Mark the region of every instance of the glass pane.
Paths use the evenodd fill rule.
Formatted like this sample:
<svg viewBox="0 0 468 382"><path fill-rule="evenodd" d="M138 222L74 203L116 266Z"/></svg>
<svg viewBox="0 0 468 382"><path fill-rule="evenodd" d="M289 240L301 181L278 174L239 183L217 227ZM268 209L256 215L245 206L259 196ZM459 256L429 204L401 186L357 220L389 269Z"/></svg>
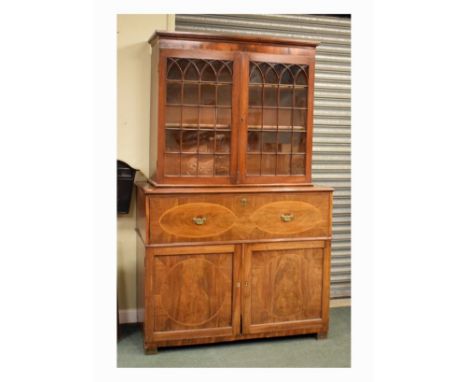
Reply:
<svg viewBox="0 0 468 382"><path fill-rule="evenodd" d="M217 111L217 126L220 127L226 128L230 128L231 124L231 108L218 108Z"/></svg>
<svg viewBox="0 0 468 382"><path fill-rule="evenodd" d="M181 102L181 84L179 83L168 83L167 86L166 103L169 104L180 104Z"/></svg>
<svg viewBox="0 0 468 382"><path fill-rule="evenodd" d="M202 72L201 76L201 80L204 81L216 81L216 77L213 69L209 63L207 63Z"/></svg>
<svg viewBox="0 0 468 382"><path fill-rule="evenodd" d="M292 122L292 110L290 109L280 109L278 110L279 118L278 125L281 127L291 128Z"/></svg>
<svg viewBox="0 0 468 382"><path fill-rule="evenodd" d="M277 109L275 108L273 109L264 109L263 112L263 123L264 127L275 128L277 127Z"/></svg>
<svg viewBox="0 0 468 382"><path fill-rule="evenodd" d="M185 152L196 152L197 150L197 131L193 130L190 130L186 131L182 131L182 151Z"/></svg>
<svg viewBox="0 0 468 382"><path fill-rule="evenodd" d="M294 93L295 97L294 98L295 106L298 107L306 107L307 105L307 88L295 88Z"/></svg>
<svg viewBox="0 0 468 382"><path fill-rule="evenodd" d="M170 175L175 176L180 175L180 158L179 154L165 154L164 159L164 171L166 175Z"/></svg>
<svg viewBox="0 0 468 382"><path fill-rule="evenodd" d="M250 78L250 82L253 83L263 83L263 77L260 70L255 64L251 64Z"/></svg>
<svg viewBox="0 0 468 382"><path fill-rule="evenodd" d="M259 175L260 173L261 156L258 154L248 154L247 157L247 174L250 175Z"/></svg>
<svg viewBox="0 0 468 382"><path fill-rule="evenodd" d="M265 68L266 70L264 71L265 81L266 83L277 84L279 81L278 76L276 72L270 65L266 65Z"/></svg>
<svg viewBox="0 0 468 382"><path fill-rule="evenodd" d="M165 151L168 152L180 152L180 130L172 130L166 129L165 134Z"/></svg>
<svg viewBox="0 0 468 382"><path fill-rule="evenodd" d="M305 151L306 143L306 134L304 133L299 133L295 132L293 135L293 152L302 153L306 152Z"/></svg>
<svg viewBox="0 0 468 382"><path fill-rule="evenodd" d="M247 151L250 152L256 152L260 151L260 132L256 132L250 131L248 133L248 146Z"/></svg>
<svg viewBox="0 0 468 382"><path fill-rule="evenodd" d="M278 135L278 152L285 153L290 153L291 151L291 133L289 132L279 132Z"/></svg>
<svg viewBox="0 0 468 382"><path fill-rule="evenodd" d="M214 151L214 131L200 131L199 134L199 152L204 153L213 153Z"/></svg>
<svg viewBox="0 0 468 382"><path fill-rule="evenodd" d="M174 125L178 126L180 125L181 117L181 108L178 106L167 106L166 109L166 123L169 125Z"/></svg>
<svg viewBox="0 0 468 382"><path fill-rule="evenodd" d="M292 74L289 68L285 68L287 69L284 69L281 76L280 83L285 84L293 84L294 82Z"/></svg>
<svg viewBox="0 0 468 382"><path fill-rule="evenodd" d="M262 151L265 152L276 152L276 133L274 132L263 132Z"/></svg>
<svg viewBox="0 0 468 382"><path fill-rule="evenodd" d="M199 155L198 160L198 175L201 176L212 176L213 174L213 164L214 160L213 155Z"/></svg>
<svg viewBox="0 0 468 382"><path fill-rule="evenodd" d="M277 102L277 96L278 88L276 87L268 87L268 86L264 88L264 106L272 106L276 107L278 105Z"/></svg>
<svg viewBox="0 0 468 382"><path fill-rule="evenodd" d="M213 85L202 84L201 87L201 104L206 105L215 105L215 86Z"/></svg>
<svg viewBox="0 0 468 382"><path fill-rule="evenodd" d="M232 74L230 70L231 68L231 64L229 63L225 65L219 70L218 79L218 81L223 82L232 82Z"/></svg>
<svg viewBox="0 0 468 382"><path fill-rule="evenodd" d="M305 155L293 155L292 157L291 172L292 175L305 175Z"/></svg>
<svg viewBox="0 0 468 382"><path fill-rule="evenodd" d="M185 80L198 81L199 79L199 74L197 69L194 63L192 62L190 62L188 67L186 70L184 77Z"/></svg>
<svg viewBox="0 0 468 382"><path fill-rule="evenodd" d="M248 121L248 125L251 126L257 127L261 127L262 123L262 113L261 109L255 109L251 108L250 110L249 108Z"/></svg>
<svg viewBox="0 0 468 382"><path fill-rule="evenodd" d="M185 125L193 126L197 126L198 122L198 107L183 107L182 114L182 124Z"/></svg>
<svg viewBox="0 0 468 382"><path fill-rule="evenodd" d="M299 70L299 73L297 74L295 83L299 85L307 85L307 77L304 71L305 70Z"/></svg>
<svg viewBox="0 0 468 382"><path fill-rule="evenodd" d="M186 155L182 154L181 157L181 175L184 176L192 176L196 175L197 171L197 156L195 155Z"/></svg>
<svg viewBox="0 0 468 382"><path fill-rule="evenodd" d="M262 175L273 175L275 174L276 162L276 155L268 154L263 154L262 157L262 167L261 171Z"/></svg>
<svg viewBox="0 0 468 382"><path fill-rule="evenodd" d="M277 160L277 174L280 175L289 175L290 173L290 159L291 159L290 155L278 155Z"/></svg>
<svg viewBox="0 0 468 382"><path fill-rule="evenodd" d="M229 153L230 151L230 132L223 132L217 131L215 137L215 151L218 153Z"/></svg>
<svg viewBox="0 0 468 382"><path fill-rule="evenodd" d="M293 90L289 88L281 88L280 91L280 100L279 105L282 107L287 107L292 106L293 92Z"/></svg>
<svg viewBox="0 0 468 382"><path fill-rule="evenodd" d="M294 112L294 127L297 128L304 128L306 125L306 110L299 109L295 109Z"/></svg>
<svg viewBox="0 0 468 382"><path fill-rule="evenodd" d="M186 105L197 105L199 104L198 91L199 88L197 84L184 84L184 93L183 95L184 101L182 102Z"/></svg>
<svg viewBox="0 0 468 382"><path fill-rule="evenodd" d="M261 106L262 104L262 87L258 86L250 86L249 89L249 105L252 106Z"/></svg>
<svg viewBox="0 0 468 382"><path fill-rule="evenodd" d="M200 109L200 127L214 127L216 119L215 108L209 107L203 107L201 108Z"/></svg>
<svg viewBox="0 0 468 382"><path fill-rule="evenodd" d="M215 175L220 176L228 176L229 174L230 156L228 155L216 155L215 158Z"/></svg>
<svg viewBox="0 0 468 382"><path fill-rule="evenodd" d="M168 59L167 64L167 68L168 72L167 77L169 79L179 80L182 78L182 74L180 69L176 62L175 61L171 59Z"/></svg>
<svg viewBox="0 0 468 382"><path fill-rule="evenodd" d="M218 88L218 105L223 105L230 106L231 104L232 90L232 86L230 85L219 85Z"/></svg>

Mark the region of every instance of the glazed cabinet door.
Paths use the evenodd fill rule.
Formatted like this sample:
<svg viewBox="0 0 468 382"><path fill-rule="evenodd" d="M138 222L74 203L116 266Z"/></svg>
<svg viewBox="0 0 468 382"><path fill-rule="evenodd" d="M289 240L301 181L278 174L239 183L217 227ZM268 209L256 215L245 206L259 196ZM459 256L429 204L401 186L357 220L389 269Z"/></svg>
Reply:
<svg viewBox="0 0 468 382"><path fill-rule="evenodd" d="M311 182L311 163L314 81L314 57L312 51L310 56L289 56L249 53L244 59L243 83L246 90L242 103L242 110L246 115L242 120L240 141L246 143L240 146L240 171L242 183L254 183Z"/></svg>
<svg viewBox="0 0 468 382"><path fill-rule="evenodd" d="M330 253L329 241L305 241L303 242L261 243L245 246L243 257L243 301L242 332L251 334L278 331L306 329L321 331L326 331L328 322L329 269Z"/></svg>
<svg viewBox="0 0 468 382"><path fill-rule="evenodd" d="M234 53L217 51L162 49L160 53L159 76L159 96L158 173L157 182L162 183L182 183L190 184L197 183L214 184L231 183L235 176L237 164L237 127L238 101L234 102L238 97L238 68Z"/></svg>
<svg viewBox="0 0 468 382"><path fill-rule="evenodd" d="M238 279L240 259L236 247L232 245L218 245L220 246L153 248L148 250L147 255L146 315L145 340L151 342L178 340L186 340L196 338L226 336L233 336L239 332L240 319L239 302L239 283Z"/></svg>

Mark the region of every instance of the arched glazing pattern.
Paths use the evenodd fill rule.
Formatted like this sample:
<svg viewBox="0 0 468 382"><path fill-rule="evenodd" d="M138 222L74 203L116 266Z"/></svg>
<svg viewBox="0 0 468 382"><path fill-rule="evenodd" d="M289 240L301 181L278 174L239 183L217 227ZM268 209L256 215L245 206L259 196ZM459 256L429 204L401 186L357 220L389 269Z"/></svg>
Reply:
<svg viewBox="0 0 468 382"><path fill-rule="evenodd" d="M230 158L233 65L233 61L178 58L167 57L166 87L165 164L165 175L179 177L196 177L229 176Z"/></svg>
<svg viewBox="0 0 468 382"><path fill-rule="evenodd" d="M308 82L309 65L286 64L251 61L250 65L249 82L249 106L247 160L247 175L260 175L264 176L285 175L305 175L306 151L306 141Z"/></svg>

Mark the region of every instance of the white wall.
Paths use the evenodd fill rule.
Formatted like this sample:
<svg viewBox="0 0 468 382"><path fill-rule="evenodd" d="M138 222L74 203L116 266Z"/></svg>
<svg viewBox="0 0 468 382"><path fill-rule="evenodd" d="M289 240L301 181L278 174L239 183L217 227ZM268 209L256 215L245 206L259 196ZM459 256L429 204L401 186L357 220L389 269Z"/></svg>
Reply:
<svg viewBox="0 0 468 382"><path fill-rule="evenodd" d="M148 177L149 149L149 118L150 96L150 76L151 72L150 61L150 46L147 42L155 30L175 30L175 15L153 14L151 15L118 15L117 22L117 111L117 151L118 159L123 160L133 167L141 170L144 175ZM117 219L117 231L118 298L122 321L135 321L136 306L136 235L134 230L135 222L135 201L133 196L130 213L126 215L120 215Z"/></svg>

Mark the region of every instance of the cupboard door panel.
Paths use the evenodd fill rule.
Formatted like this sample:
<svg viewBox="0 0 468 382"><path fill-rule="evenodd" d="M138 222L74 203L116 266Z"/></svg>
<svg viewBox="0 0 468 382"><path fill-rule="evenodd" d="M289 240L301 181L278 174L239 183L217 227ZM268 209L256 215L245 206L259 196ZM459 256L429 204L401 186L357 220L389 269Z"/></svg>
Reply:
<svg viewBox="0 0 468 382"><path fill-rule="evenodd" d="M303 329L326 326L328 318L328 274L329 251L325 248L329 245L324 241L309 241L311 242L281 243L271 243L247 245L244 252L243 270L244 274L244 294L243 333L258 333L283 330Z"/></svg>
<svg viewBox="0 0 468 382"><path fill-rule="evenodd" d="M234 281L237 276L239 264L234 246L221 246L164 248L150 250L152 276L149 297L149 308L152 313L153 320L151 324L153 341L185 338L196 338L212 336L229 336L234 335L238 332L239 322L238 299Z"/></svg>

